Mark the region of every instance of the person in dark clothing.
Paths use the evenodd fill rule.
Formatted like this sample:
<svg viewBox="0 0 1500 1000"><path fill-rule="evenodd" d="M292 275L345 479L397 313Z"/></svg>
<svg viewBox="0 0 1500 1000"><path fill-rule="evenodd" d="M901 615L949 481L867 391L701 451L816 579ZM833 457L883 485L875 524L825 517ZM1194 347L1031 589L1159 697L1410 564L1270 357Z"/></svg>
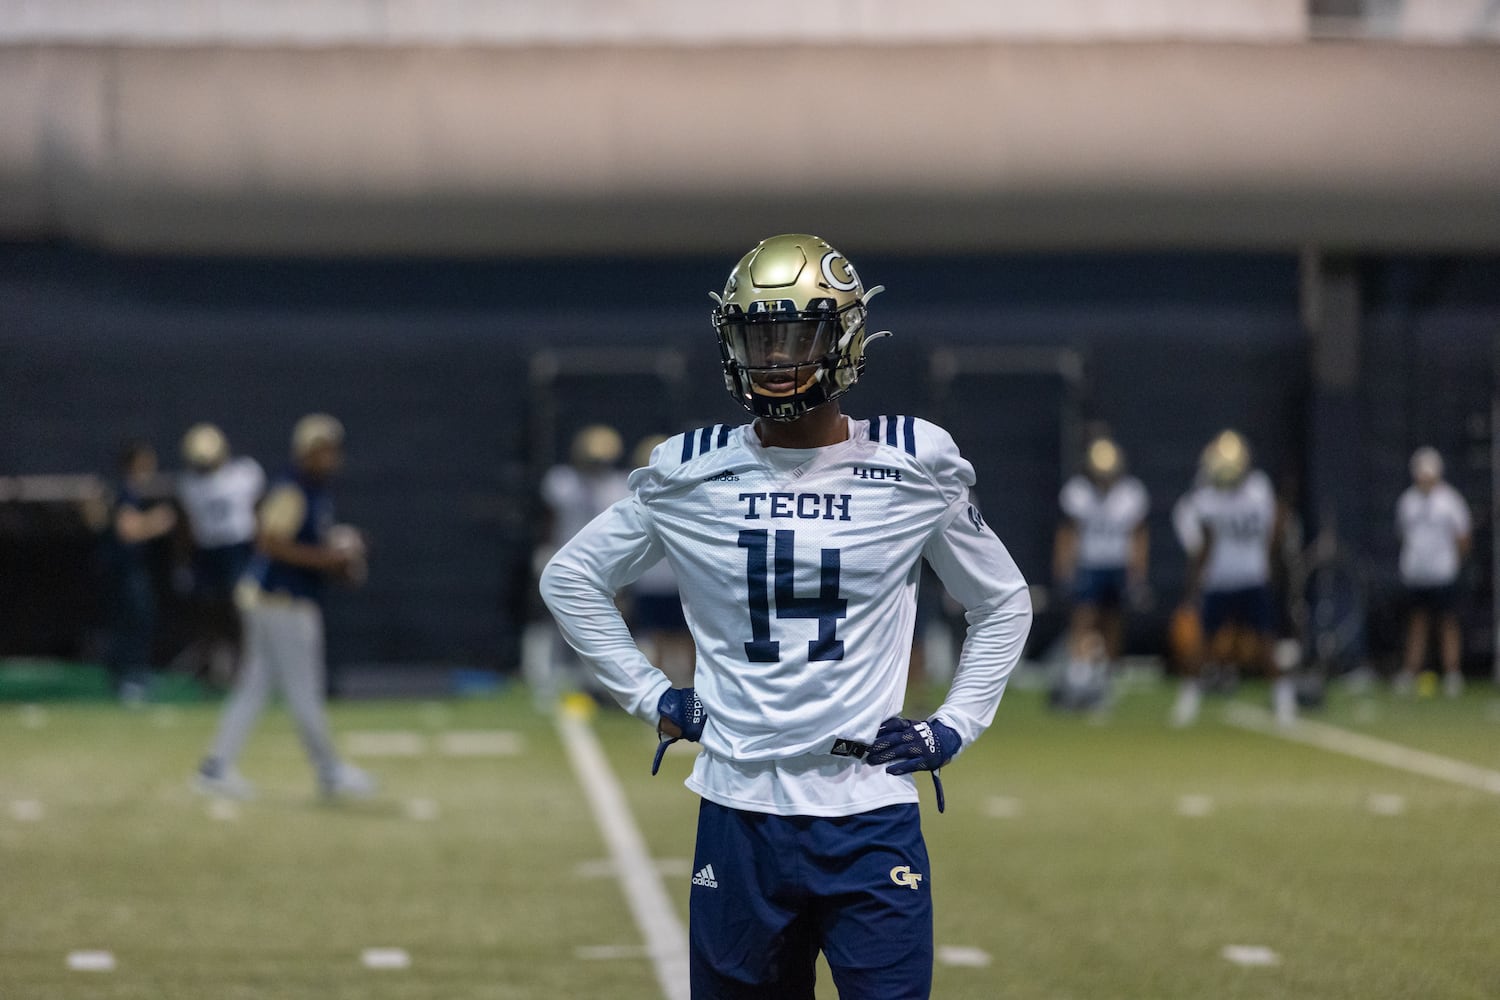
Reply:
<svg viewBox="0 0 1500 1000"><path fill-rule="evenodd" d="M157 474L158 465L156 451L146 442L132 441L122 451L119 464L120 481L109 523L107 605L111 639L107 651L107 664L116 695L129 706L146 700L156 604L147 556L147 544L173 530L177 516L170 503L150 502L143 496Z"/></svg>

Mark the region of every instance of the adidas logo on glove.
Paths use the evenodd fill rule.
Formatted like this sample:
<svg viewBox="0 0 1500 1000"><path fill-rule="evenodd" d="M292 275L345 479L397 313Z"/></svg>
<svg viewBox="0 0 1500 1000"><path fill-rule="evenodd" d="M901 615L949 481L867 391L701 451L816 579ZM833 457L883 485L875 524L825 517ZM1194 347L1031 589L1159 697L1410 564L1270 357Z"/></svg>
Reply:
<svg viewBox="0 0 1500 1000"><path fill-rule="evenodd" d="M715 889L719 887L711 864L705 866L694 875L691 880L692 884Z"/></svg>

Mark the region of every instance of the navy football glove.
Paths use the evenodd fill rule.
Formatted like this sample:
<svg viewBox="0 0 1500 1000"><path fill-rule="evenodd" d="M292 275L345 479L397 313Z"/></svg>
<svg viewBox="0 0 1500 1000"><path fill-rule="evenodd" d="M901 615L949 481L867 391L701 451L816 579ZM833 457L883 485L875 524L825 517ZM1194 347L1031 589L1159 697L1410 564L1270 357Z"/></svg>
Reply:
<svg viewBox="0 0 1500 1000"><path fill-rule="evenodd" d="M675 724L681 732L682 736L666 736L658 726L659 742L652 765L651 774L656 776L667 748L682 737L694 743L701 739L706 719L706 712L693 687L670 688L660 696L657 708L659 717Z"/></svg>
<svg viewBox="0 0 1500 1000"><path fill-rule="evenodd" d="M924 770L932 772L939 812L945 809L944 791L938 771L958 753L962 740L956 731L937 719L918 721L897 717L893 717L883 722L865 756L866 762L874 765L889 764L887 771L893 774L906 774Z"/></svg>

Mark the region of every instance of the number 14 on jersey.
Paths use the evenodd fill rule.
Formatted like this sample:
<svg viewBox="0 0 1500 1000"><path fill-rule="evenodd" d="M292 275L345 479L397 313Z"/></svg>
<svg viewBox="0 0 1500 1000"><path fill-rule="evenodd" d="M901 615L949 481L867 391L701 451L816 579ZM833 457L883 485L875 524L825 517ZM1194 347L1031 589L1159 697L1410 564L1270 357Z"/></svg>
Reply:
<svg viewBox="0 0 1500 1000"><path fill-rule="evenodd" d="M774 578L776 613L777 619L812 619L817 621L817 638L808 642L808 661L842 660L845 644L836 637L837 620L847 617L847 601L840 596L840 550L833 548L821 548L819 590L815 597L798 597L795 591L795 530L775 530L774 535ZM746 529L739 533L738 545L747 551L746 579L752 638L744 644L748 661L755 663L772 663L780 661L780 642L771 638L770 607L771 585L770 531L766 529Z"/></svg>

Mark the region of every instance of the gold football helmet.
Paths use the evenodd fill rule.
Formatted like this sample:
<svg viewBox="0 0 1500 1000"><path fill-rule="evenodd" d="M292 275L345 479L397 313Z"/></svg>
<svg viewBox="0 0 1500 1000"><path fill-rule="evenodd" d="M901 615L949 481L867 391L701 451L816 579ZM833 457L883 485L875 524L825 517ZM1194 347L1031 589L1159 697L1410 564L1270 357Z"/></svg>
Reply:
<svg viewBox="0 0 1500 1000"><path fill-rule="evenodd" d="M865 290L851 262L822 238L805 234L787 234L766 239L744 256L731 272L722 294L709 293L716 303L711 319L719 337L726 388L734 398L755 415L778 421L791 421L846 392L862 374L866 342L889 333L866 335L867 303L882 287Z"/></svg>
<svg viewBox="0 0 1500 1000"><path fill-rule="evenodd" d="M1233 430L1224 430L1204 450L1201 461L1202 471L1215 486L1227 489L1237 484L1248 472L1250 464L1250 453L1248 445L1243 437Z"/></svg>
<svg viewBox="0 0 1500 1000"><path fill-rule="evenodd" d="M210 423L203 422L193 425L185 434L181 443L182 458L190 465L200 469L212 469L227 461L229 449L226 437L218 427Z"/></svg>
<svg viewBox="0 0 1500 1000"><path fill-rule="evenodd" d="M1116 443L1107 437L1096 437L1087 447L1084 466L1086 474L1092 479L1098 482L1110 482L1122 475L1124 468L1124 455Z"/></svg>

